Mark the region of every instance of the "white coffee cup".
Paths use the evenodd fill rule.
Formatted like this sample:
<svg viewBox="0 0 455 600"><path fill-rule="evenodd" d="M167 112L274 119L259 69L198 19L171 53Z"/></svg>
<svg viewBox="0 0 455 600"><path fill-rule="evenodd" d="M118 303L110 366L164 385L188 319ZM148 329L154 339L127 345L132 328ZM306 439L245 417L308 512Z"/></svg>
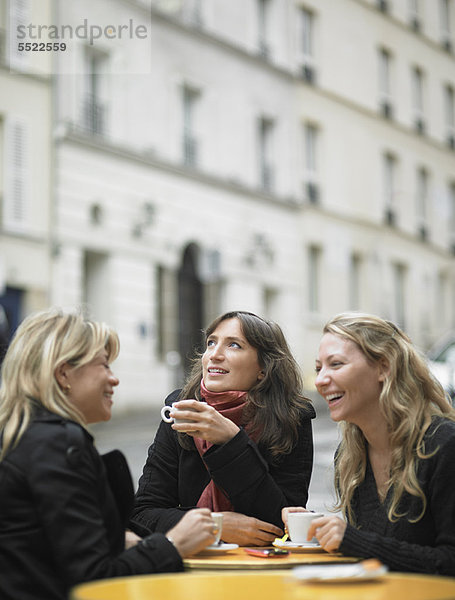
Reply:
<svg viewBox="0 0 455 600"><path fill-rule="evenodd" d="M291 542L302 544L309 541L307 538L309 527L314 519L324 516L323 513L307 512L290 512L288 515L288 530ZM317 542L316 538L310 541Z"/></svg>
<svg viewBox="0 0 455 600"><path fill-rule="evenodd" d="M223 514L221 513L215 512L211 512L211 516L214 523L214 533L216 527L216 538L212 545L216 545L220 544L221 537L222 533L223 518Z"/></svg>
<svg viewBox="0 0 455 600"><path fill-rule="evenodd" d="M194 409L189 407L181 408L176 407L174 402L171 406L166 405L161 408L161 416L162 420L168 423L173 423L177 419L180 423L184 423L193 422L186 420L182 420L177 417L178 413L182 411L189 411L198 412ZM176 417L171 417L166 413L170 413L171 410L174 414L175 412Z"/></svg>

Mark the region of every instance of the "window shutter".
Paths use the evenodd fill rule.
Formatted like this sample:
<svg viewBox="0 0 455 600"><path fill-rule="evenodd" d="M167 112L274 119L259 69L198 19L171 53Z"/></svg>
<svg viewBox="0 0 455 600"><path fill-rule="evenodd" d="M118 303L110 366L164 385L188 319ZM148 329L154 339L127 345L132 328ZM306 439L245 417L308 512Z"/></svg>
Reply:
<svg viewBox="0 0 455 600"><path fill-rule="evenodd" d="M31 0L9 0L9 61L10 67L20 70L22 70L28 65L29 61L30 52L20 51L18 49L18 42L20 41L27 42L32 40L25 38L22 40L18 40L18 31L17 29L19 25L26 26L31 23Z"/></svg>
<svg viewBox="0 0 455 600"><path fill-rule="evenodd" d="M8 118L5 123L5 186L3 216L3 224L5 229L12 231L24 231L29 224L29 211L30 193L29 180L30 176L29 159L29 133L27 125L23 120L15 118Z"/></svg>

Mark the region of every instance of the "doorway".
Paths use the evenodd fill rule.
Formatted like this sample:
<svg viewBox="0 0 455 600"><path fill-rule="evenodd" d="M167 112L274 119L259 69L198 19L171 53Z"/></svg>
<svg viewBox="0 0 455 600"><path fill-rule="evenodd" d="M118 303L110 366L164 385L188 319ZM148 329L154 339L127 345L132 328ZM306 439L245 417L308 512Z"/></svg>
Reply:
<svg viewBox="0 0 455 600"><path fill-rule="evenodd" d="M181 267L178 272L178 308L179 312L178 319L179 324L178 331L178 342L181 359L182 377L186 377L191 369L191 360L195 355L196 351L201 353L203 338L203 316L204 312L203 301L203 284L198 273L199 249L196 244L189 244L184 251Z"/></svg>

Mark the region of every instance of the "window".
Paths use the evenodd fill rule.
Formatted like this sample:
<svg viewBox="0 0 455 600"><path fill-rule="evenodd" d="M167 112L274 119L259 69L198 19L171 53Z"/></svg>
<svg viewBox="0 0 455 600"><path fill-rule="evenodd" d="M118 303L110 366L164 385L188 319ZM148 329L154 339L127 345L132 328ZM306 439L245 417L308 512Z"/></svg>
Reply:
<svg viewBox="0 0 455 600"><path fill-rule="evenodd" d="M174 270L170 269L158 264L152 268L151 276L153 280L154 294L154 306L155 310L152 314L152 322L155 324L154 329L155 333L154 340L157 358L162 361L166 360L168 366L174 370L176 376L180 363L180 356L176 350L177 344L178 328L179 324L178 319L178 295L177 278Z"/></svg>
<svg viewBox="0 0 455 600"><path fill-rule="evenodd" d="M416 193L416 212L417 230L420 237L424 242L428 236L428 228L427 224L428 220L427 210L428 204L428 183L429 177L425 168L422 167L417 170Z"/></svg>
<svg viewBox="0 0 455 600"><path fill-rule="evenodd" d="M310 312L314 313L320 311L320 271L321 249L316 246L310 246L308 250L308 280L307 284L308 288L308 307Z"/></svg>
<svg viewBox="0 0 455 600"><path fill-rule="evenodd" d="M392 58L390 52L384 48L380 48L378 56L379 63L378 67L379 81L379 103L381 112L385 118L392 118L393 114L392 99L391 76L391 68Z"/></svg>
<svg viewBox="0 0 455 600"><path fill-rule="evenodd" d="M278 302L279 298L279 294L277 289L268 287L265 287L263 291L263 307L264 305L263 313L265 318L273 320L279 318Z"/></svg>
<svg viewBox="0 0 455 600"><path fill-rule="evenodd" d="M268 41L268 22L270 0L257 0L258 18L258 46L260 55L267 59L270 53L270 47Z"/></svg>
<svg viewBox="0 0 455 600"><path fill-rule="evenodd" d="M441 42L444 47L447 51L452 51L452 40L451 38L452 34L451 21L452 15L451 0L439 0L440 12L440 20Z"/></svg>
<svg viewBox="0 0 455 600"><path fill-rule="evenodd" d="M198 160L198 146L195 134L195 126L196 110L199 99L199 91L193 89L187 86L184 86L182 92L183 127L183 160L184 164L191 167L196 167Z"/></svg>
<svg viewBox="0 0 455 600"><path fill-rule="evenodd" d="M273 141L274 123L271 119L264 117L259 119L258 133L259 139L259 169L260 183L261 187L264 191L271 192L274 186L273 159Z"/></svg>
<svg viewBox="0 0 455 600"><path fill-rule="evenodd" d="M449 229L449 241L451 249L453 254L455 254L455 182L452 182L448 188L449 215L448 225Z"/></svg>
<svg viewBox="0 0 455 600"><path fill-rule="evenodd" d="M22 232L29 227L30 193L30 161L31 163L29 128L28 124L23 118L8 117L4 122L0 122L2 126L4 143L3 148L5 169L3 175L4 181L2 222L5 229L17 232Z"/></svg>
<svg viewBox="0 0 455 600"><path fill-rule="evenodd" d="M317 179L318 151L318 140L319 134L318 129L314 124L306 123L303 130L304 140L304 165L305 195L309 202L316 203L319 199L319 192Z"/></svg>
<svg viewBox="0 0 455 600"><path fill-rule="evenodd" d="M422 134L425 130L424 113L424 76L422 70L418 67L413 67L411 72L412 80L412 108L415 128L417 132Z"/></svg>
<svg viewBox="0 0 455 600"><path fill-rule="evenodd" d="M142 4L147 5L152 4L152 7L178 18L182 18L187 23L196 27L201 27L204 22L204 5L203 7L204 0L141 0Z"/></svg>
<svg viewBox="0 0 455 600"><path fill-rule="evenodd" d="M408 5L409 21L410 25L414 31L418 32L422 30L421 8L420 3L421 5L421 0L408 0Z"/></svg>
<svg viewBox="0 0 455 600"><path fill-rule="evenodd" d="M7 65L7 10L6 3L0 3L0 65Z"/></svg>
<svg viewBox="0 0 455 600"><path fill-rule="evenodd" d="M202 0L186 0L182 4L182 10L184 18L187 22L194 26L199 27L203 25L203 13Z"/></svg>
<svg viewBox="0 0 455 600"><path fill-rule="evenodd" d="M397 263L393 265L393 279L394 301L394 320L403 330L405 327L405 294L406 272L406 267L402 264Z"/></svg>
<svg viewBox="0 0 455 600"><path fill-rule="evenodd" d="M353 253L350 258L349 269L349 306L350 310L356 310L360 309L361 301L361 270L362 260L359 254Z"/></svg>
<svg viewBox="0 0 455 600"><path fill-rule="evenodd" d="M109 292L111 288L110 270L109 266L110 260L108 254L89 251L85 251L83 257L83 268L82 289L83 301L87 306L93 318L110 320L109 312L110 308L109 298L112 298Z"/></svg>
<svg viewBox="0 0 455 600"><path fill-rule="evenodd" d="M165 337L164 332L165 316L164 312L165 300L165 270L163 266L157 264L155 271L155 283L156 295L155 293L156 311L155 319L156 327L155 335L156 341L156 352L159 359L163 360L165 356Z"/></svg>
<svg viewBox="0 0 455 600"><path fill-rule="evenodd" d="M301 10L302 30L302 53L305 59L312 62L314 58L313 54L314 52L314 42L313 38L314 34L314 20L313 13L304 8Z"/></svg>
<svg viewBox="0 0 455 600"><path fill-rule="evenodd" d="M314 125L310 124L306 124L304 132L305 140L305 168L306 172L315 176L317 163L316 157L317 153L317 129Z"/></svg>
<svg viewBox="0 0 455 600"><path fill-rule="evenodd" d="M7 56L9 56L9 63L12 68L20 70L25 70L29 63L29 57L31 53L18 50L17 28L20 26L27 26L31 21L31 0L10 0L9 5L9 35Z"/></svg>
<svg viewBox="0 0 455 600"><path fill-rule="evenodd" d="M108 97L107 80L108 58L106 54L87 48L85 56L85 67L84 92L82 112L83 127L87 132L98 135L102 135L106 133L107 125L107 104L106 100Z"/></svg>
<svg viewBox="0 0 455 600"><path fill-rule="evenodd" d="M383 201L385 212L385 220L387 225L395 225L397 216L396 213L396 189L397 167L397 160L392 154L386 153L383 157Z"/></svg>
<svg viewBox="0 0 455 600"><path fill-rule="evenodd" d="M447 143L451 149L455 149L455 97L454 88L450 85L446 85L444 88L444 116L446 133L446 137Z"/></svg>
<svg viewBox="0 0 455 600"><path fill-rule="evenodd" d="M302 77L309 83L315 83L315 63L314 48L315 44L314 39L315 19L313 13L303 7L300 11L300 31L299 36L300 40L300 47L299 51L300 55L300 62L302 66Z"/></svg>
<svg viewBox="0 0 455 600"><path fill-rule="evenodd" d="M0 229L3 223L3 208L5 192L4 190L5 186L5 175L6 157L8 154L8 150L6 147L5 128L5 124L0 112Z"/></svg>
<svg viewBox="0 0 455 600"><path fill-rule="evenodd" d="M449 285L447 273L441 270L437 275L436 290L436 320L440 327L444 327L448 321L448 293Z"/></svg>

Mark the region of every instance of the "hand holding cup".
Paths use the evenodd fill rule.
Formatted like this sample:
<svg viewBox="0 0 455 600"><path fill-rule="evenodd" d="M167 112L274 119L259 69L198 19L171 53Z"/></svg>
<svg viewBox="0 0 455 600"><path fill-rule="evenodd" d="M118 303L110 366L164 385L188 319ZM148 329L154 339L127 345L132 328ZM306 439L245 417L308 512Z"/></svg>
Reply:
<svg viewBox="0 0 455 600"><path fill-rule="evenodd" d="M313 520L324 516L323 513L319 513L307 511L305 512L290 512L287 517L287 526L291 542L302 544L310 542L317 542L317 538L308 539L308 535L311 524Z"/></svg>
<svg viewBox="0 0 455 600"><path fill-rule="evenodd" d="M217 512L211 512L211 516L214 524L213 530L213 534L216 536L215 540L212 545L221 545L221 539L223 524L223 513Z"/></svg>
<svg viewBox="0 0 455 600"><path fill-rule="evenodd" d="M176 431L200 438L214 444L224 444L233 438L239 431L239 427L232 421L224 416L213 407L205 402L194 399L184 399L176 402L169 406L164 406L161 410L161 416L164 421L171 424L172 428Z"/></svg>
<svg viewBox="0 0 455 600"><path fill-rule="evenodd" d="M187 406L182 406L178 407L176 401L170 406L167 405L162 407L161 411L161 416L162 420L168 423L173 423L177 422L180 424L190 423L195 422L188 418L182 419L182 413L190 411L197 413L197 411L195 408ZM207 404L204 402L200 402L197 404Z"/></svg>

